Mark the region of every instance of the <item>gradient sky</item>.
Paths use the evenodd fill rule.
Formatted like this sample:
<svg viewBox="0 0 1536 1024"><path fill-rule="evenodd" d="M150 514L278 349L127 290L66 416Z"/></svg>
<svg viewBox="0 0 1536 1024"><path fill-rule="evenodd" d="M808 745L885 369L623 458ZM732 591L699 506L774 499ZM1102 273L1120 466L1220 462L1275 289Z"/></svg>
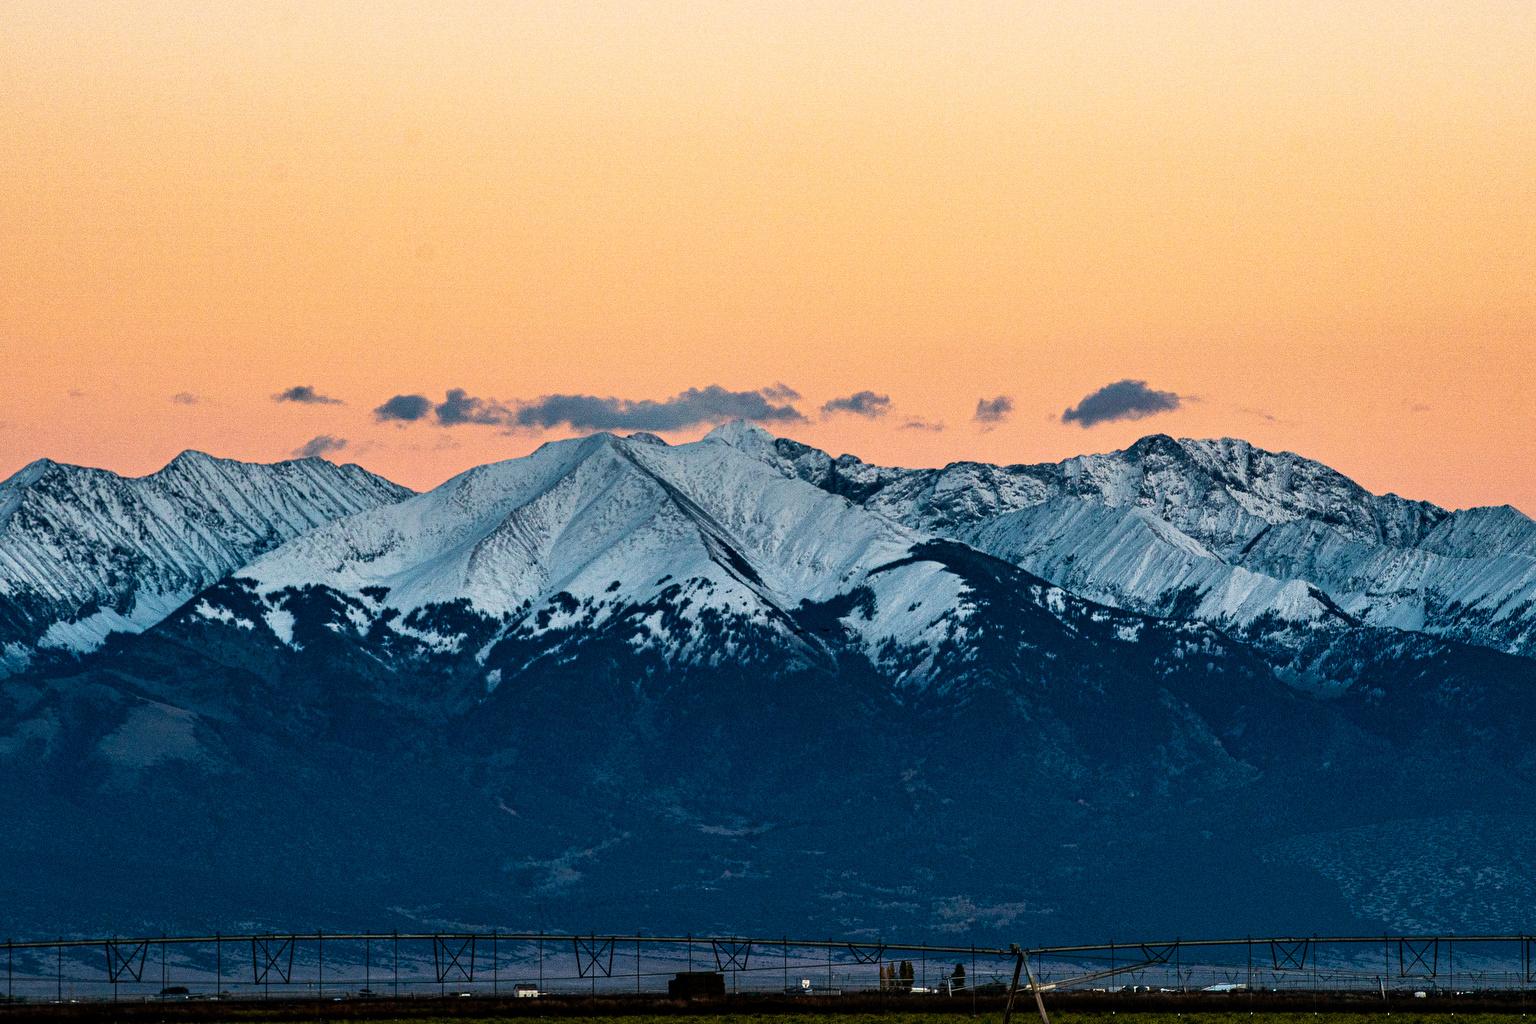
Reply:
<svg viewBox="0 0 1536 1024"><path fill-rule="evenodd" d="M518 409L548 393L661 400L690 388L791 386L806 420L772 429L876 461L929 466L960 458L1027 462L1122 447L1143 434L1232 435L1324 460L1371 487L1457 506L1508 502L1536 511L1536 3L1362 3L648 3L6 3L0 20L0 476L41 455L140 474L188 447L261 461L284 457L319 435L347 440L336 454L418 487L577 429L506 426ZM441 398L452 387L501 404L492 424L380 423L372 410L397 393ZM1178 396L1171 411L1084 426L1061 415L1096 389L1127 378ZM819 413L822 403L867 389L891 399L883 417ZM276 403L271 396L299 384L345 404ZM1011 397L1012 413L976 423L979 398Z"/></svg>

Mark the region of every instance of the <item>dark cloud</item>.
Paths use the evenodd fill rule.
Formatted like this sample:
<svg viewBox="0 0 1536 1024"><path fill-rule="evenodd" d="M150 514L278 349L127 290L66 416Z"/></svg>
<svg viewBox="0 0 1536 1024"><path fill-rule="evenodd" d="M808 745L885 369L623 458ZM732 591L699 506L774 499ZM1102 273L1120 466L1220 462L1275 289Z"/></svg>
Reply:
<svg viewBox="0 0 1536 1024"><path fill-rule="evenodd" d="M345 438L341 438L330 435L319 435L307 441L292 453L296 456L302 458L318 457L341 451L347 447L349 442Z"/></svg>
<svg viewBox="0 0 1536 1024"><path fill-rule="evenodd" d="M309 385L298 385L289 388L272 396L274 402L290 402L304 404L331 405L340 405L345 403L341 400L318 393L315 388Z"/></svg>
<svg viewBox="0 0 1536 1024"><path fill-rule="evenodd" d="M1101 423L1123 420L1134 420L1179 409L1186 398L1173 392L1151 389L1145 380L1124 379L1107 385L1086 396L1075 406L1063 411L1062 422L1076 422L1085 429Z"/></svg>
<svg viewBox="0 0 1536 1024"><path fill-rule="evenodd" d="M553 394L513 405L495 399L474 397L461 388L450 389L441 403L419 394L397 395L373 411L380 421L415 422L434 416L439 426L490 425L514 429L545 429L568 426L575 429L665 431L740 418L766 422L802 421L805 417L786 400L796 392L782 384L751 391L731 391L715 385L685 391L665 400L638 400L575 394Z"/></svg>
<svg viewBox="0 0 1536 1024"><path fill-rule="evenodd" d="M1000 395L989 399L983 398L978 400L973 419L977 422L985 424L995 424L1003 422L1012 412L1015 404L1010 396Z"/></svg>
<svg viewBox="0 0 1536 1024"><path fill-rule="evenodd" d="M436 405L434 410L439 423L447 427L466 424L484 424L489 425L510 424L513 416L512 410L497 401L470 397L464 389L449 389L443 402Z"/></svg>
<svg viewBox="0 0 1536 1024"><path fill-rule="evenodd" d="M772 385L761 389L760 393L766 398L772 401L785 402L797 401L802 397L800 393L783 382L777 382Z"/></svg>
<svg viewBox="0 0 1536 1024"><path fill-rule="evenodd" d="M924 420L920 418L910 418L903 423L900 429L907 430L914 430L928 432L940 432L946 429L944 423Z"/></svg>
<svg viewBox="0 0 1536 1024"><path fill-rule="evenodd" d="M414 422L424 418L432 411L432 403L426 396L417 394L395 396L374 409L374 416L380 421Z"/></svg>
<svg viewBox="0 0 1536 1024"><path fill-rule="evenodd" d="M823 414L849 413L871 419L883 416L887 413L891 404L891 397L868 390L862 390L847 396L837 397L825 403L821 408Z"/></svg>
<svg viewBox="0 0 1536 1024"><path fill-rule="evenodd" d="M177 404L184 405L195 405L200 403L201 397L194 393L184 391L175 394L171 396L170 401Z"/></svg>
<svg viewBox="0 0 1536 1024"><path fill-rule="evenodd" d="M790 404L776 404L774 389L731 391L714 384L701 389L689 389L665 400L635 400L587 395L554 394L521 404L514 413L514 425L528 428L550 428L564 425L577 429L670 431L703 424L742 419L764 422L799 422L805 417Z"/></svg>

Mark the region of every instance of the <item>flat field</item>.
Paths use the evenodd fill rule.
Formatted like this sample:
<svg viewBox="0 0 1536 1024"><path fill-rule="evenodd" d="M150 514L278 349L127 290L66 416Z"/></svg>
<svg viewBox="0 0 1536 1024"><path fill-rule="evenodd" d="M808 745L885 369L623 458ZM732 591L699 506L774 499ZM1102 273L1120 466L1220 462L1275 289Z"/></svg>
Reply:
<svg viewBox="0 0 1536 1024"><path fill-rule="evenodd" d="M662 1014L618 1017L598 1016L590 1017L466 1016L450 1015L372 1019L377 1024L498 1024L502 1022L565 1024L578 1019L600 1020L605 1024L753 1024L961 1024L1001 1024L1001 1012L983 1012L974 1016L949 1013L896 1013L811 1014ZM1051 1015L1052 1024L1452 1024L1518 1024L1527 1018L1524 1013L1334 1013L1278 1013L1254 1012L1171 1013L1143 1012L1117 1013L1063 1013ZM220 1019L219 1024L247 1024L262 1017L233 1015ZM1014 1014L1016 1024L1039 1024L1036 1014ZM329 1016L307 1018L313 1020L346 1019Z"/></svg>

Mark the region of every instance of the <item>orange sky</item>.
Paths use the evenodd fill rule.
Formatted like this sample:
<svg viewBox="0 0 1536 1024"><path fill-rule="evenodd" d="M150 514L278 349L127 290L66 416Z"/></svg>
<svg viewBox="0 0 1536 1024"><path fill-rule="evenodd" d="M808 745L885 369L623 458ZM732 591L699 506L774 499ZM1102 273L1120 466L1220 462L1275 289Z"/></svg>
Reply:
<svg viewBox="0 0 1536 1024"><path fill-rule="evenodd" d="M347 439L346 458L418 487L571 431L377 424L371 410L392 395L460 389L513 406L551 392L662 399L691 387L792 385L809 420L780 432L881 462L1032 461L1123 446L1146 432L1237 436L1322 459L1372 487L1458 506L1509 501L1536 513L1536 25L1536 3L1498 3L783 3L65 3L9 0L0 19L0 476L41 455L144 473L186 447L270 461L321 433ZM1059 417L1088 392L1125 377L1187 397L1178 411L1084 429ZM819 417L823 401L868 388L892 398L885 418ZM1016 411L988 431L971 421L978 398L1009 394ZM303 383L346 405L274 404L272 394ZM900 429L910 416L945 423L943 432Z"/></svg>

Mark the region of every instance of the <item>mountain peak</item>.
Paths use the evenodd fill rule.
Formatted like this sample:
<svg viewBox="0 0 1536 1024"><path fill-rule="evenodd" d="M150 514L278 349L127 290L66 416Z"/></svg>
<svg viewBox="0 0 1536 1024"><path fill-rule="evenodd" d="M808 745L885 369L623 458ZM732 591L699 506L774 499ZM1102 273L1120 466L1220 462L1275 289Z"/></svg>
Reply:
<svg viewBox="0 0 1536 1024"><path fill-rule="evenodd" d="M1163 453L1175 456L1187 456L1187 447L1184 442L1164 433L1155 433L1141 437L1126 449L1127 454L1140 456L1154 452Z"/></svg>
<svg viewBox="0 0 1536 1024"><path fill-rule="evenodd" d="M34 460L23 467L11 476L0 482L0 487L13 488L22 488L30 485L50 470L57 468L60 464L51 459L45 457Z"/></svg>
<svg viewBox="0 0 1536 1024"><path fill-rule="evenodd" d="M135 632L159 621L185 599L261 553L329 521L402 498L410 492L364 470L342 468L316 459L264 464L222 459L197 451L185 451L157 472L130 478L111 471L37 460L0 486L0 626L0 678L24 667L42 650L84 652L96 648L109 632Z"/></svg>
<svg viewBox="0 0 1536 1024"><path fill-rule="evenodd" d="M750 451L772 446L777 439L772 433L745 419L735 419L714 428L702 439L706 441L718 441L745 451Z"/></svg>
<svg viewBox="0 0 1536 1024"><path fill-rule="evenodd" d="M209 463L225 461L208 453L194 449L186 449L181 452L170 461L165 468L204 465Z"/></svg>

